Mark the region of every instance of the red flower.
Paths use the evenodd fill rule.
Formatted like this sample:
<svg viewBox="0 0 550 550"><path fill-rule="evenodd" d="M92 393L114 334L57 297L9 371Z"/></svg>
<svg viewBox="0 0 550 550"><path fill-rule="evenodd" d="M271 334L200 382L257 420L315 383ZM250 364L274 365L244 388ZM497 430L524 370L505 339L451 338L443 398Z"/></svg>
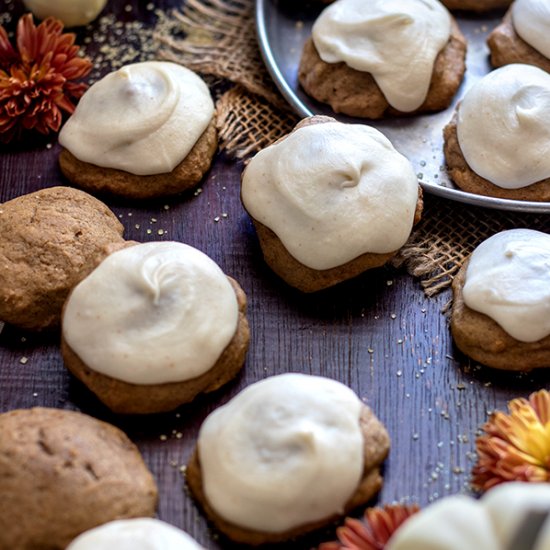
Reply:
<svg viewBox="0 0 550 550"><path fill-rule="evenodd" d="M498 484L510 481L537 482L550 482L550 391L541 390L530 395L529 399L518 398L508 402L509 414L495 412L481 429L486 433L476 440L478 459L472 471L472 485L476 490L485 491Z"/></svg>
<svg viewBox="0 0 550 550"><path fill-rule="evenodd" d="M364 522L350 517L346 518L344 525L337 529L338 541L330 542L321 544L318 550L384 550L386 544L397 529L405 521L419 510L418 506L391 505L382 507L368 508L364 514Z"/></svg>
<svg viewBox="0 0 550 550"><path fill-rule="evenodd" d="M0 141L7 142L24 130L34 129L43 134L59 130L62 120L62 111L73 113L75 106L73 100L79 99L87 88L87 84L73 81L83 78L90 72L92 65L91 60L78 56L79 47L74 45L75 37L74 33L63 33L63 24L55 18L48 18L35 27L31 14L25 14L18 22L16 38L17 50L13 47L4 28L0 25Z"/></svg>

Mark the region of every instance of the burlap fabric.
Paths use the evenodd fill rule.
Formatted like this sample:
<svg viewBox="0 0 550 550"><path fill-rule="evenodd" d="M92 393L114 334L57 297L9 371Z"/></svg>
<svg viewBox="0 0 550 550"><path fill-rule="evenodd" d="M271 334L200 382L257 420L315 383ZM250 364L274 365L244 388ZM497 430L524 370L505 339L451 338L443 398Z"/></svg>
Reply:
<svg viewBox="0 0 550 550"><path fill-rule="evenodd" d="M217 104L221 149L237 158L245 158L265 147L290 131L299 119L290 110L275 88L263 63L257 44L254 22L254 0L187 0L182 10L173 14L176 24L172 28L182 31L156 37L161 41L161 56L184 65L207 76L223 80L234 85L218 97ZM496 232L517 227L525 227L550 232L550 217L545 215L504 212L469 206L425 195L425 212L422 220L393 263L404 266L413 276L418 277L427 295L432 296L449 287L453 277L466 257L482 241Z"/></svg>

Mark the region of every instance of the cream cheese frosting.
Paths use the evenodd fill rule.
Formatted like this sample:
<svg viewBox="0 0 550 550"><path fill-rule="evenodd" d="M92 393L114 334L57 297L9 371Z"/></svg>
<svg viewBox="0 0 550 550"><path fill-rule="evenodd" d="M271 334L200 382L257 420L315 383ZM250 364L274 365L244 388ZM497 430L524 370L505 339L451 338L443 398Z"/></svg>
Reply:
<svg viewBox="0 0 550 550"><path fill-rule="evenodd" d="M460 147L467 163L474 172L498 186L507 189L519 189L550 177L550 74L534 66L518 64L511 64L491 72L475 84L468 91L458 109L457 134Z"/></svg>
<svg viewBox="0 0 550 550"><path fill-rule="evenodd" d="M209 370L216 362L235 334L238 321L238 305L235 293L228 279L214 261L195 248L176 242L150 242L123 249L110 255L85 279L74 289L65 306L62 328L65 341L87 366L96 371L116 379L135 384L158 384L192 379Z"/></svg>
<svg viewBox="0 0 550 550"><path fill-rule="evenodd" d="M513 25L518 35L527 43L547 58L550 58L550 37L549 33L550 25L550 3L546 0L515 0L511 9Z"/></svg>
<svg viewBox="0 0 550 550"><path fill-rule="evenodd" d="M201 546L185 532L165 522L151 518L133 518L135 519L116 520L92 529L80 535L68 546L66 550L204 550Z"/></svg>
<svg viewBox="0 0 550 550"><path fill-rule="evenodd" d="M175 63L154 61L128 65L107 75L89 88L62 129L58 141L78 159L98 166L122 170L137 175L151 175L171 172L189 153L208 126L214 114L214 105L208 88L202 79L191 71Z"/></svg>
<svg viewBox="0 0 550 550"><path fill-rule="evenodd" d="M407 241L412 228L418 195L418 184L413 168L407 159L395 150L387 138L373 128L367 126L328 122L299 128L280 141L257 154L244 171L242 182L242 198L244 206L251 216L274 231L291 255L310 268L321 270L342 265L365 253L386 253L396 251Z"/></svg>
<svg viewBox="0 0 550 550"><path fill-rule="evenodd" d="M470 497L459 495L447 497L427 507L403 523L391 538L387 546L387 550L508 550L520 526L530 512L550 510L550 485L546 483L532 483L510 482L497 486L489 491L478 501ZM533 550L547 550L550 546L550 521L548 517L536 539Z"/></svg>
<svg viewBox="0 0 550 550"><path fill-rule="evenodd" d="M529 229L513 229L496 234L479 245L472 254L467 268L463 293L464 302L469 308L487 315L497 323L509 334L517 340L525 342L534 342L550 335L550 235Z"/></svg>
<svg viewBox="0 0 550 550"><path fill-rule="evenodd" d="M272 377L250 385L234 398L207 417L200 430L198 444L203 486L208 503L224 519L241 527L268 533L283 532L306 523L326 518L344 512L344 506L357 488L362 476L363 464L363 438L359 422L362 404L359 399L349 388L334 380L302 374L292 373Z"/></svg>
<svg viewBox="0 0 550 550"><path fill-rule="evenodd" d="M25 7L33 13L37 18L44 19L51 15L60 20L68 27L85 25L96 18L106 5L107 0L23 0Z"/></svg>
<svg viewBox="0 0 550 550"><path fill-rule="evenodd" d="M351 68L371 74L391 106L403 112L410 112L420 107L426 98L431 80L436 57L449 41L451 30L451 16L444 6L437 0L338 0L324 10L314 24L312 31L313 42L321 59L327 63L345 62Z"/></svg>

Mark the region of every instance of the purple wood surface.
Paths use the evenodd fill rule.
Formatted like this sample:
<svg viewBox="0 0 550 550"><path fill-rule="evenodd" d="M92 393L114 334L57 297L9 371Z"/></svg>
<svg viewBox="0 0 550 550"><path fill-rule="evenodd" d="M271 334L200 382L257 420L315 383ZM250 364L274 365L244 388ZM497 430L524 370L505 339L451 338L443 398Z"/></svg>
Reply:
<svg viewBox="0 0 550 550"><path fill-rule="evenodd" d="M441 311L450 298L448 291L435 299L426 299L418 283L406 274L386 267L316 295L303 295L286 286L264 265L251 223L241 205L239 195L240 163L218 156L199 193L191 192L175 198L140 203L106 200L126 228L125 237L139 241L174 240L186 242L207 253L229 274L238 280L248 296L251 345L243 373L227 386L170 414L133 418L113 415L64 370L56 335L32 335L6 326L0 334L0 411L36 406L76 409L111 422L125 430L139 446L160 487L159 517L190 532L206 548L229 548L235 546L214 532L187 493L181 469L189 457L201 422L207 414L249 384L270 375L294 371L328 376L349 385L371 406L387 427L393 444L384 470L385 484L376 503L403 501L425 504L443 496L468 490L468 476L474 461L475 432L486 421L488 411L505 408L508 400L548 386L547 372L524 375L501 373L472 364L452 346L447 319ZM47 186L67 184L56 165L59 148L55 137L44 140L33 140L0 149L0 202ZM153 14L144 1L110 0L108 9L128 21L133 17L152 22ZM334 537L333 528L286 547L305 548ZM0 0L0 15L21 13L21 5L14 0ZM179 0L159 0L154 5L165 10L179 4ZM94 27L79 32L80 43L93 34ZM93 40L87 51L94 57L99 46Z"/></svg>

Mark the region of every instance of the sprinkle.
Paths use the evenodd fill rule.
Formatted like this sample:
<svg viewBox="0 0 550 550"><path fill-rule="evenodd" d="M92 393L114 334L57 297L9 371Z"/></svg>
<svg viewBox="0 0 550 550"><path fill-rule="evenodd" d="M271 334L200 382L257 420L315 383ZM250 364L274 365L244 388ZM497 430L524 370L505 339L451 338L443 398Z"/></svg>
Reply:
<svg viewBox="0 0 550 550"><path fill-rule="evenodd" d="M135 229L140 229L140 224L135 224Z"/></svg>
<svg viewBox="0 0 550 550"><path fill-rule="evenodd" d="M24 365L25 364L28 362L28 358L24 356L20 358L19 362Z"/></svg>
<svg viewBox="0 0 550 550"><path fill-rule="evenodd" d="M165 231L163 229L159 229L157 232L159 236L160 236L164 235Z"/></svg>
<svg viewBox="0 0 550 550"><path fill-rule="evenodd" d="M146 233L150 235L151 233L152 235L152 231L151 229L147 229L146 232Z"/></svg>
<svg viewBox="0 0 550 550"><path fill-rule="evenodd" d="M159 436L160 441L167 441L168 437L167 435L163 434Z"/></svg>
<svg viewBox="0 0 550 550"><path fill-rule="evenodd" d="M214 220L216 223L220 221L220 216L216 216L214 219Z"/></svg>
<svg viewBox="0 0 550 550"><path fill-rule="evenodd" d="M392 320L396 319L396 315L397 314L393 313L391 315L390 313L390 317Z"/></svg>

